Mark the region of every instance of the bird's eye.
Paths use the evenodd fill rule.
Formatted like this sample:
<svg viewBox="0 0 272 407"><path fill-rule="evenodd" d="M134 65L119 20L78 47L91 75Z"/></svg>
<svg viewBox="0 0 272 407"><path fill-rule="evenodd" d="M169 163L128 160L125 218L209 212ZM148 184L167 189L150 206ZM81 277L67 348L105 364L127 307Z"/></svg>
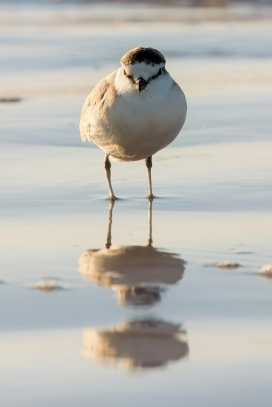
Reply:
<svg viewBox="0 0 272 407"><path fill-rule="evenodd" d="M162 75L162 68L160 68L157 74L158 76Z"/></svg>

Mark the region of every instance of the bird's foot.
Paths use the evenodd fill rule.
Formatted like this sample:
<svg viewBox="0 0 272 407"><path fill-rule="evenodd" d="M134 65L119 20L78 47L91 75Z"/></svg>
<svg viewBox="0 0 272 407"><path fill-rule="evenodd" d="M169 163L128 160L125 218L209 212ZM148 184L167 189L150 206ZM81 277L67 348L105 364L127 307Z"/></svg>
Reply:
<svg viewBox="0 0 272 407"><path fill-rule="evenodd" d="M149 201L153 201L156 197L152 194L149 194L147 198Z"/></svg>
<svg viewBox="0 0 272 407"><path fill-rule="evenodd" d="M118 198L114 195L112 195L106 199L110 200L108 201L115 202L113 201L120 199Z"/></svg>

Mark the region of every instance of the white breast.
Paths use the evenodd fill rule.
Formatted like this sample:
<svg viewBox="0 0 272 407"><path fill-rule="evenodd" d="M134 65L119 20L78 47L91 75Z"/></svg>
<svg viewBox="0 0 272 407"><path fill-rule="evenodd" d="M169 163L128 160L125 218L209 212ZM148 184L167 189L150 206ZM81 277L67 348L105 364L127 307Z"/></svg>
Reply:
<svg viewBox="0 0 272 407"><path fill-rule="evenodd" d="M117 160L126 161L134 161L143 159L152 155L172 142L178 134L184 124L187 108L185 96L180 88L173 80L169 74L165 74L151 81L143 91L139 93L131 81L125 77L121 69L117 73L115 79L115 87L117 91L117 96L113 104L107 109L104 124L104 129L100 129L99 134L99 140L92 140L97 144L107 153Z"/></svg>

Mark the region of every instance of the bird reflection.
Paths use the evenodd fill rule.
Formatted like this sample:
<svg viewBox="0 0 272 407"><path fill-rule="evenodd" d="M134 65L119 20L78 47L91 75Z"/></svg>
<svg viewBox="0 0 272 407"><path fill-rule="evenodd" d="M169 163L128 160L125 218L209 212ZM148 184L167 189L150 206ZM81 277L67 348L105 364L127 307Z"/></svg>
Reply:
<svg viewBox="0 0 272 407"><path fill-rule="evenodd" d="M124 368L127 370L134 370L146 368L153 368L165 366L169 363L183 359L189 354L189 348L187 340L187 332L177 325L160 320L145 320L127 321L121 324L110 327L108 330L98 330L86 327L83 331L83 338L84 346L83 355L94 361L106 364L111 366Z"/></svg>
<svg viewBox="0 0 272 407"><path fill-rule="evenodd" d="M152 202L149 202L148 217L149 232L148 237L148 241L146 246L118 246L112 245L111 239L112 221L112 217L114 202L110 202L109 215L108 230L106 239L105 248L100 250L87 250L79 257L79 272L83 274L86 280L92 281L101 286L112 289L116 292L119 305L124 306L138 306L142 305L147 306L153 305L161 300L162 286L176 284L183 276L186 262L174 253L170 253L163 249L154 248L152 244Z"/></svg>

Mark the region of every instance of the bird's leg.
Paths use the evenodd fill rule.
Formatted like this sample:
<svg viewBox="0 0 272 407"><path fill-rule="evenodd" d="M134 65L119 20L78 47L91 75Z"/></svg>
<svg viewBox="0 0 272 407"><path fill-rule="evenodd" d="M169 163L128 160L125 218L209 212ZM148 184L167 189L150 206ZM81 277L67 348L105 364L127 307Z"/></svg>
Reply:
<svg viewBox="0 0 272 407"><path fill-rule="evenodd" d="M149 201L148 212L148 246L152 246L153 241L152 238L152 200Z"/></svg>
<svg viewBox="0 0 272 407"><path fill-rule="evenodd" d="M145 161L147 169L148 175L148 184L149 192L148 199L152 201L155 198L152 192L152 183L151 176L152 160L152 156L151 156L147 158L146 157Z"/></svg>
<svg viewBox="0 0 272 407"><path fill-rule="evenodd" d="M106 154L104 159L104 163L106 174L107 182L110 194L109 200L113 201L117 199L114 194L111 183L111 164L109 158L110 157Z"/></svg>
<svg viewBox="0 0 272 407"><path fill-rule="evenodd" d="M105 246L105 248L109 249L111 246L111 237L112 221L112 217L113 209L115 201L114 200L110 202L109 212L108 219L108 229L106 241Z"/></svg>

